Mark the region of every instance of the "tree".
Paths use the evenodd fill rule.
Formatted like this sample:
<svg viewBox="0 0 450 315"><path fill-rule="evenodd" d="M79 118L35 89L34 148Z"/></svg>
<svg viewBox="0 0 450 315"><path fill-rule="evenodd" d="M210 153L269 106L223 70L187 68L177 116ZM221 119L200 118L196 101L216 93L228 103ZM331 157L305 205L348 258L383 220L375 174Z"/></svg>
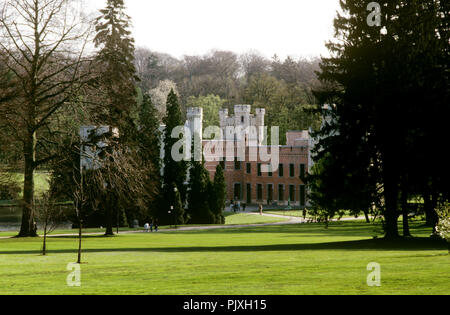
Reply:
<svg viewBox="0 0 450 315"><path fill-rule="evenodd" d="M43 232L43 241L42 254L44 257L47 253L47 238L48 234L54 231L66 218L65 213L63 209L60 205L57 205L55 201L50 199L51 198L47 192L35 206L36 207L35 212L37 214L37 218L39 222L42 226Z"/></svg>
<svg viewBox="0 0 450 315"><path fill-rule="evenodd" d="M163 206L159 208L157 212L157 217L160 225L172 225L176 226L185 224L185 211L182 203L181 196L180 192L175 183L163 186L163 192L162 196L164 200L162 204Z"/></svg>
<svg viewBox="0 0 450 315"><path fill-rule="evenodd" d="M186 107L198 107L203 108L203 124L205 127L216 126L220 126L219 116L219 112L224 105L226 101L218 96L214 95L209 95L205 96L194 97L192 96L188 98L187 105Z"/></svg>
<svg viewBox="0 0 450 315"><path fill-rule="evenodd" d="M107 111L103 118L104 124L119 127L122 141L129 141L134 128L133 118L132 114L137 110L136 98L137 94L136 89L136 83L139 79L136 74L136 70L134 62L134 40L130 31L131 19L125 12L124 0L108 0L105 9L100 10L101 15L96 19L95 23L96 35L94 39L95 46L100 49L97 54L96 58L102 70L98 78L100 90L104 92L103 99L105 107Z"/></svg>
<svg viewBox="0 0 450 315"><path fill-rule="evenodd" d="M146 217L153 217L158 206L158 198L162 185L161 166L162 168L161 153L161 141L162 137L160 129L160 122L157 114L157 110L153 104L151 98L148 94L144 94L140 112L139 129L138 133L139 141L139 152L142 161L146 161L150 164L148 168L149 172L148 177L149 181L148 185L152 187L154 193L148 201L148 207L150 210Z"/></svg>
<svg viewBox="0 0 450 315"><path fill-rule="evenodd" d="M157 110L157 116L161 122L167 114L167 97L172 89L178 98L178 94L177 87L176 83L170 80L164 80L160 81L157 87L149 91L150 96L153 104Z"/></svg>
<svg viewBox="0 0 450 315"><path fill-rule="evenodd" d="M216 215L211 211L209 198L214 198L214 196L210 196L210 179L208 171L204 168L204 163L199 161L192 161L189 173L188 209L189 223L192 224L212 224L216 223Z"/></svg>
<svg viewBox="0 0 450 315"><path fill-rule="evenodd" d="M442 146L430 137L444 131L436 127L439 114L449 111L443 100L448 100L448 90L441 85L448 80L447 64L442 59L443 51L448 57L448 29L443 18L447 11L440 1L385 1L380 3L383 12L382 27L372 27L367 22L367 2L359 0L340 1L344 14L337 17L335 23L337 41L327 43L333 57L322 59L320 78L324 85L324 89L315 93L321 104L333 104L330 112L333 119L324 125L319 135L317 160L323 159L324 155L339 156L342 163L341 184L349 175L356 174L359 180L351 181L351 188L357 191L364 190L364 173L371 174L371 190L378 192L372 201L382 207L386 238L394 238L399 236L398 226L399 204L402 204L405 222L404 233L408 235L407 200L414 193L423 194L428 183L434 183L431 188L436 195L447 199L442 185L443 181L436 169L448 168L447 163L441 160L434 162L435 167L417 172L417 163L425 163L430 160L419 153L420 148L428 141L433 143L433 156L442 156ZM429 123L434 116L434 124ZM439 94L439 98L430 96Z"/></svg>
<svg viewBox="0 0 450 315"><path fill-rule="evenodd" d="M216 168L216 172L214 177L214 181L211 183L209 191L210 206L211 212L215 215L215 224L225 224L225 219L223 215L223 210L224 212L226 206L227 188L223 169L220 163Z"/></svg>
<svg viewBox="0 0 450 315"><path fill-rule="evenodd" d="M240 56L239 60L247 82L253 76L259 74L265 73L269 73L270 69L270 61L261 55L257 52L250 52L252 53L247 53Z"/></svg>
<svg viewBox="0 0 450 315"><path fill-rule="evenodd" d="M439 222L437 228L437 232L443 239L447 240L449 247L449 254L450 252L450 207L448 202L445 202L445 203L441 205L439 209L438 208Z"/></svg>
<svg viewBox="0 0 450 315"><path fill-rule="evenodd" d="M186 189L185 185L187 173L187 164L184 160L178 161L175 160L172 155L172 149L176 143L182 139L180 134L178 137L172 138L172 133L175 128L185 125L182 118L180 106L178 102L178 98L173 89L171 90L167 98L167 115L164 119L165 130L164 131L164 141L163 178L163 188L168 195L173 194L173 190L169 187L173 186L177 188L180 194L182 204L184 205L186 200ZM161 209L166 212L173 205L169 204L169 200L161 200ZM173 197L169 199L173 201Z"/></svg>
<svg viewBox="0 0 450 315"><path fill-rule="evenodd" d="M0 103L0 115L1 125L9 130L14 139L23 143L22 151L24 163L23 211L21 228L19 236L24 237L37 235L34 225L35 218L34 209L34 171L56 156L49 149L49 145L55 137L54 124L48 124L53 116L61 109L72 104L89 77L90 61L84 58L85 46L89 38L90 26L86 24L79 9L74 5L74 1L60 0L8 0L3 2L0 14L0 30L3 36L0 42L1 62L16 83L15 88L16 94L6 102Z"/></svg>
<svg viewBox="0 0 450 315"><path fill-rule="evenodd" d="M305 92L301 86L297 84L289 84L267 73L257 74L251 77L245 91L244 98L244 102L260 107L265 108L267 113L266 120L267 126L280 126L281 143L285 143L286 139L285 136L287 131L292 130L306 130L310 128L317 129L320 127L320 116L313 112L314 107L310 101L314 101L308 97L309 92Z"/></svg>
<svg viewBox="0 0 450 315"><path fill-rule="evenodd" d="M102 70L98 78L100 91L103 91L102 99L106 110L99 118L103 120L103 123L112 127L118 127L120 132L120 141L125 144L130 145L137 140L136 129L136 120L138 119L137 96L136 84L139 79L136 74L136 70L134 60L135 53L134 40L130 31L131 19L125 12L124 0L108 0L105 9L100 10L101 15L96 19L95 23L96 35L94 39L95 46L100 49L97 54L96 59ZM112 235L112 220L113 214L112 209L115 204L114 200L117 196L115 191L112 189L106 197L105 206L107 222L107 235ZM116 211L120 210L116 205Z"/></svg>

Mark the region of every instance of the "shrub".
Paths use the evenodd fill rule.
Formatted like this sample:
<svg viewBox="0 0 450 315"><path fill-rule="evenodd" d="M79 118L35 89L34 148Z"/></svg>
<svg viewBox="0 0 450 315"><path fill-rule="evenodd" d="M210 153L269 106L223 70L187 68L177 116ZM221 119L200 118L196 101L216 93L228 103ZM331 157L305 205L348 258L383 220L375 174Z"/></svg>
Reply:
<svg viewBox="0 0 450 315"><path fill-rule="evenodd" d="M0 200L15 200L19 199L19 196L21 192L21 187L16 183L10 183L8 184L0 184Z"/></svg>

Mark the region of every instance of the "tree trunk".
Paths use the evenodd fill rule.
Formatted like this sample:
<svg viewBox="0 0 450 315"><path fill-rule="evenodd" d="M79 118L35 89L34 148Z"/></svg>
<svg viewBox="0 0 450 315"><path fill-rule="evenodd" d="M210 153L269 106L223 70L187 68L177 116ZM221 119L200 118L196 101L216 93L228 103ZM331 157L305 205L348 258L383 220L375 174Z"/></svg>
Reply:
<svg viewBox="0 0 450 315"><path fill-rule="evenodd" d="M401 202L403 218L403 236L405 237L409 237L411 236L409 227L408 208L408 196L406 188L406 183L402 183Z"/></svg>
<svg viewBox="0 0 450 315"><path fill-rule="evenodd" d="M384 195L385 197L385 215L384 213L385 221L385 238L389 239L390 238L399 238L398 227L398 186L396 182L394 177L389 174L385 179Z"/></svg>
<svg viewBox="0 0 450 315"><path fill-rule="evenodd" d="M105 208L106 222L106 231L105 236L112 236L114 235L113 228L113 218L114 212L113 214L112 208L110 195L108 192L105 199L105 205L104 203Z"/></svg>
<svg viewBox="0 0 450 315"><path fill-rule="evenodd" d="M427 188L423 195L424 203L424 209L426 220L426 225L428 226L432 226L432 211L431 196Z"/></svg>
<svg viewBox="0 0 450 315"><path fill-rule="evenodd" d="M438 205L438 194L435 192L434 191L432 195L431 206L431 221L433 229L433 235L436 235L437 233L437 226L439 222L439 217L436 210Z"/></svg>
<svg viewBox="0 0 450 315"><path fill-rule="evenodd" d="M28 137L24 147L25 169L24 176L23 205L22 222L19 237L36 237L37 233L35 224L34 207L34 172L36 167L35 162L36 138L36 133L33 133Z"/></svg>
<svg viewBox="0 0 450 315"><path fill-rule="evenodd" d="M46 248L47 232L47 225L48 224L44 223L44 231L43 242L43 246L42 255L45 256L46 256Z"/></svg>
<svg viewBox="0 0 450 315"><path fill-rule="evenodd" d="M365 217L366 223L370 223L369 211L368 210L364 210L363 212Z"/></svg>
<svg viewBox="0 0 450 315"><path fill-rule="evenodd" d="M81 258L82 242L82 228L83 220L80 219L79 222L79 239L78 256L77 263L80 264L81 264Z"/></svg>

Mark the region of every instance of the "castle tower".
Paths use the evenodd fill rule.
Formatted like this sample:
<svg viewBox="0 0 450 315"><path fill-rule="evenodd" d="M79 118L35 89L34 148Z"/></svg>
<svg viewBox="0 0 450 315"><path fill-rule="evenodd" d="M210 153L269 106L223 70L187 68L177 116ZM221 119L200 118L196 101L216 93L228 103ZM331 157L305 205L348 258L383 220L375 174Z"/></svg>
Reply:
<svg viewBox="0 0 450 315"><path fill-rule="evenodd" d="M235 121L235 127L240 126L244 128L250 126L251 122L250 116L251 112L251 106L249 105L237 105L234 107Z"/></svg>
<svg viewBox="0 0 450 315"><path fill-rule="evenodd" d="M223 129L227 126L228 116L228 109L222 109L219 111L220 127L222 129Z"/></svg>
<svg viewBox="0 0 450 315"><path fill-rule="evenodd" d="M265 118L266 110L261 108L257 108L256 111L256 120L255 125L257 129L258 133L258 144L261 146L264 141L266 136L264 128L265 126Z"/></svg>
<svg viewBox="0 0 450 315"><path fill-rule="evenodd" d="M188 108L187 115L187 125L190 129L192 135L198 134L200 136L200 140L202 140L203 128L203 109L198 107L194 107L192 108Z"/></svg>

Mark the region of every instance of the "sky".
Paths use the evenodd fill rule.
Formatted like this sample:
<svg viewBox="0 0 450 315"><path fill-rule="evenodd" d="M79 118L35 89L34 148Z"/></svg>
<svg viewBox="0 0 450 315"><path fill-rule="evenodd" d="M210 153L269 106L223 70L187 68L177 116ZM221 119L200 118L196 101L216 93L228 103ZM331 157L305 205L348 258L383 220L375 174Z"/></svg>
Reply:
<svg viewBox="0 0 450 315"><path fill-rule="evenodd" d="M133 29L136 46L145 47L155 51L168 53L175 57L179 58L185 55L202 55L214 50L228 50L238 53L257 51L268 58L276 54L283 59L288 56L299 57L328 56L325 42L333 38L333 20L339 7L339 0L125 0L127 8L126 13L132 17ZM94 11L105 6L107 0L87 0L88 10Z"/></svg>

